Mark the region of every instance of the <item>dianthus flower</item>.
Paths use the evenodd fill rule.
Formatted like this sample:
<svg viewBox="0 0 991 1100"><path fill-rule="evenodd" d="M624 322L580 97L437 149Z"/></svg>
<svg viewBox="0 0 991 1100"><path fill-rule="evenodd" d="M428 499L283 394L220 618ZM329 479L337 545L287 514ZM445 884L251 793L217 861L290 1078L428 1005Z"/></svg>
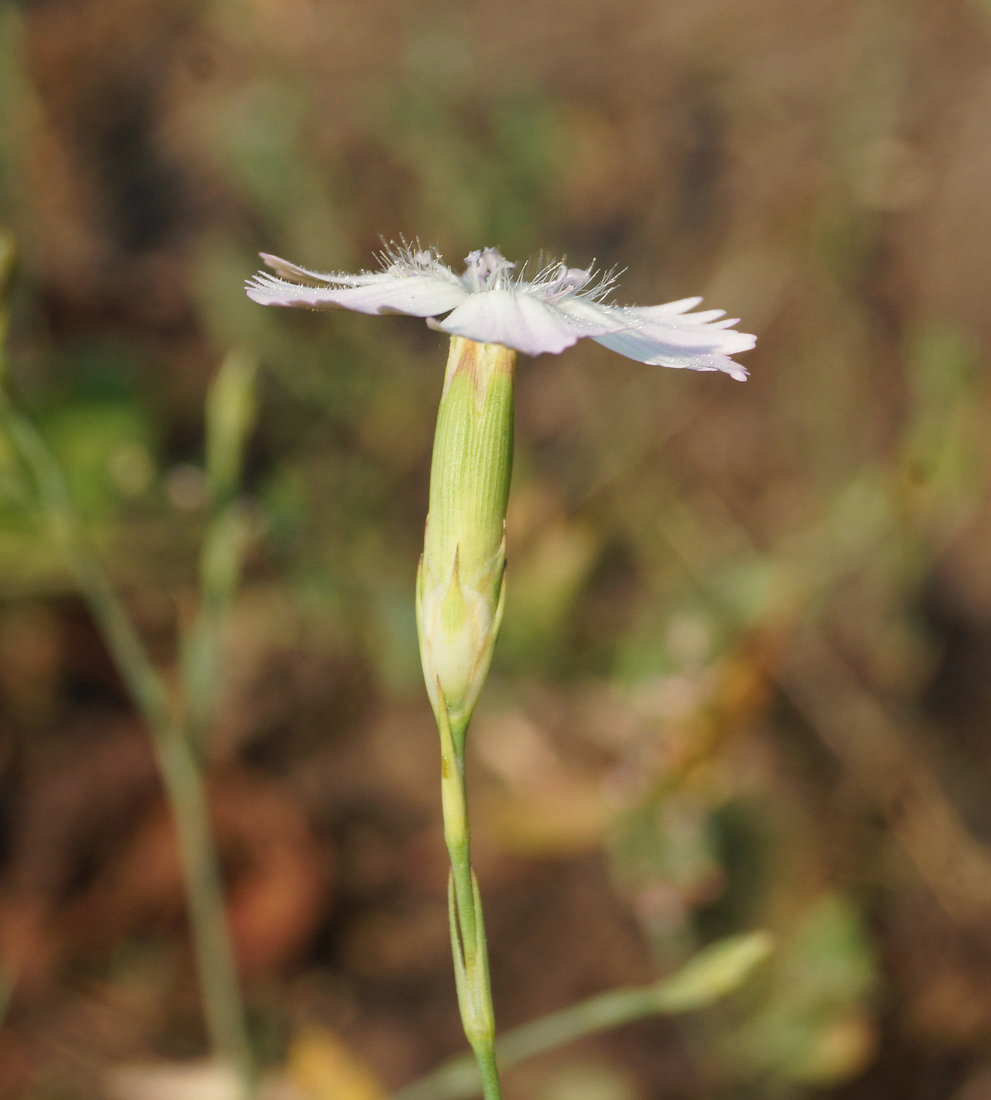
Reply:
<svg viewBox="0 0 991 1100"><path fill-rule="evenodd" d="M346 308L370 314L399 313L419 316L451 337L432 456L427 523L416 585L416 615L422 667L441 742L441 793L445 840L450 858L449 919L458 999L464 1031L478 1061L485 1100L502 1100L494 1051L495 1033L481 897L471 863L465 780L465 741L471 717L486 678L505 608L506 516L513 458L514 384L517 354L558 353L586 336L623 355L645 363L727 373L742 381L747 372L729 357L754 346L755 337L734 331L720 309L691 313L700 297L652 307L626 307L606 303L616 279L562 263L549 264L528 281L494 248L470 253L461 276L449 269L434 249L387 246L378 272L320 274L263 253L275 275L260 272L247 283L247 294L259 304L318 309Z"/></svg>
<svg viewBox="0 0 991 1100"><path fill-rule="evenodd" d="M247 295L259 304L314 309L348 309L370 314L395 313L424 317L432 328L481 343L498 344L532 356L560 352L586 336L622 355L644 363L704 371L721 370L742 382L748 372L729 357L754 347L755 337L732 329L739 319L725 319L723 309L690 312L703 301L699 296L649 307L613 305L603 300L616 288L614 276L555 262L543 268L532 281L513 273L515 266L492 247L468 254L464 274L457 275L434 250L392 245L381 254L382 270L355 274L314 272L263 252L262 258L278 275L260 272L246 283Z"/></svg>

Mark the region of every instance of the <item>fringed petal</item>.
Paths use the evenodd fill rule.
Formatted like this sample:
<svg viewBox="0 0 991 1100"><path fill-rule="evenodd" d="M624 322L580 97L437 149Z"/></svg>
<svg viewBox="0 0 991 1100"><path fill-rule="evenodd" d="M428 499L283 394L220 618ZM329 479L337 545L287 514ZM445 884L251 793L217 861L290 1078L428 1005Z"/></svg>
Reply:
<svg viewBox="0 0 991 1100"><path fill-rule="evenodd" d="M399 313L422 317L428 317L447 312L468 298L469 293L460 283L430 274L397 276L385 273L365 285L339 287L302 285L260 272L246 284L246 292L251 299L260 304L312 309L347 309L370 314Z"/></svg>
<svg viewBox="0 0 991 1100"><path fill-rule="evenodd" d="M626 307L628 308L637 309L645 313L649 313L656 318L667 317L684 314L693 309L703 301L702 296L694 296L651 307Z"/></svg>
<svg viewBox="0 0 991 1100"><path fill-rule="evenodd" d="M728 357L753 348L757 337L730 329L735 320L713 320L722 316L723 311L716 310L684 315L681 310L669 311L667 306L615 308L615 312L626 317L630 323L628 328L618 332L593 337L598 343L622 355L647 364L707 371L720 370L741 381L747 377L747 371ZM697 305L701 299L688 299ZM671 303L680 306L684 303Z"/></svg>
<svg viewBox="0 0 991 1100"><path fill-rule="evenodd" d="M593 338L604 347L627 357L647 364L704 371L720 370L739 380L747 378L747 370L736 363L712 343L694 346L661 340L640 331L629 330Z"/></svg>
<svg viewBox="0 0 991 1100"><path fill-rule="evenodd" d="M725 316L725 310L719 309L706 310L693 313L669 310L666 305L648 307L623 307L626 313L650 321L656 321L674 324L680 326L688 326L709 324ZM694 299L696 305L702 299Z"/></svg>
<svg viewBox="0 0 991 1100"><path fill-rule="evenodd" d="M395 277L385 272L362 272L357 274L341 273L323 273L310 270L270 254L260 253L259 255L266 265L276 271L278 275L290 281L297 281L318 286L330 285L347 286L361 286L381 282L386 279Z"/></svg>
<svg viewBox="0 0 991 1100"><path fill-rule="evenodd" d="M400 313L424 317L432 328L481 342L498 343L533 356L560 352L585 336L620 354L645 363L707 371L721 370L740 380L748 373L729 357L754 347L756 337L734 330L737 319L725 317L721 309L690 312L703 301L699 296L645 308L607 305L601 300L616 282L610 272L595 280L592 269L567 268L564 264L549 264L533 282L511 278L512 265L491 248L468 256L466 275L456 276L433 249L422 250L405 243L386 247L381 257L384 268L381 272L318 273L265 253L261 256L277 275L260 272L245 284L248 296L260 304L313 309L351 309L369 314ZM443 322L433 319L449 313Z"/></svg>
<svg viewBox="0 0 991 1100"><path fill-rule="evenodd" d="M549 305L523 292L499 289L473 294L444 320L431 327L480 342L499 343L532 356L548 353L558 353L585 337L623 327L623 323L595 322L598 315L590 311L588 317L573 316L554 305Z"/></svg>

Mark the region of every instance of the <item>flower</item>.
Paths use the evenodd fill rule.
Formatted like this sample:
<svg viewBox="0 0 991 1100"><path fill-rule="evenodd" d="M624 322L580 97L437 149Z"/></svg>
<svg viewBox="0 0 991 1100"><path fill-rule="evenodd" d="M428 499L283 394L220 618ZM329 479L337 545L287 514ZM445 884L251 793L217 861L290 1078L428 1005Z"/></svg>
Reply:
<svg viewBox="0 0 991 1100"><path fill-rule="evenodd" d="M652 307L625 307L603 301L616 285L612 273L597 278L593 268L570 268L562 262L545 266L531 282L512 274L515 266L492 247L470 253L462 276L451 270L434 249L420 250L404 245L387 247L381 256L382 271L355 274L314 272L262 252L262 260L278 274L259 272L245 284L248 296L259 304L314 309L344 308L370 314L399 313L423 317L432 328L483 343L497 343L532 356L560 352L585 336L620 354L640 362L703 371L722 370L741 382L748 376L746 370L729 357L754 347L756 337L731 329L738 319L725 319L720 309L690 313L703 299L695 297Z"/></svg>

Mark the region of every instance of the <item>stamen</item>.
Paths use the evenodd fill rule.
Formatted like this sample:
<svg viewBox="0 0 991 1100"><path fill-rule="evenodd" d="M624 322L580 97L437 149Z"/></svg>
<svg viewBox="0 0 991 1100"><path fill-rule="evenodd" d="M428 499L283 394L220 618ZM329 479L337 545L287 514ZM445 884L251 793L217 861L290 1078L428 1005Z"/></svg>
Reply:
<svg viewBox="0 0 991 1100"><path fill-rule="evenodd" d="M512 281L508 274L516 267L515 263L507 261L495 247L470 252L465 258L466 269L465 274L473 292L479 292L506 288Z"/></svg>
<svg viewBox="0 0 991 1100"><path fill-rule="evenodd" d="M409 276L434 271L439 267L444 267L440 253L433 246L424 250L418 237L410 243L402 236L399 243L382 238L383 248L377 255L382 270L398 276Z"/></svg>

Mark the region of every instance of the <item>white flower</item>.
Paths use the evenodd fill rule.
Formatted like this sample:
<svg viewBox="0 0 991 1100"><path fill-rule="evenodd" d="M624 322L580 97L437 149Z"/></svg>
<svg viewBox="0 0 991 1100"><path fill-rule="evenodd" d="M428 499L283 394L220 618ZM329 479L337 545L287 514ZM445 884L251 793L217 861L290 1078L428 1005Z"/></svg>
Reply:
<svg viewBox="0 0 991 1100"><path fill-rule="evenodd" d="M697 297L651 307L622 307L602 301L616 284L611 274L597 279L593 269L569 268L563 263L547 265L531 282L511 274L515 266L492 247L469 254L463 275L455 274L434 250L415 250L405 245L388 247L381 257L382 271L354 274L313 272L263 252L262 260L279 274L258 273L245 284L248 297L260 304L315 309L345 308L370 314L399 313L423 317L432 328L483 343L498 343L533 356L546 352L558 353L586 336L625 356L644 363L706 371L721 370L742 381L748 372L729 357L754 347L755 337L731 329L738 319L723 319L722 309L688 313L702 301Z"/></svg>

